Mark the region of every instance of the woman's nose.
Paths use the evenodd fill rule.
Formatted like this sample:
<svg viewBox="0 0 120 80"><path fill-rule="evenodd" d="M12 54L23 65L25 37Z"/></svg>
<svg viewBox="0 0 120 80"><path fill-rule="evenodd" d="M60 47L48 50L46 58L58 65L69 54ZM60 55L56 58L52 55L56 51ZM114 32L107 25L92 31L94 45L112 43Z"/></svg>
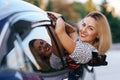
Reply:
<svg viewBox="0 0 120 80"><path fill-rule="evenodd" d="M82 27L81 31L84 32L86 32L86 27Z"/></svg>

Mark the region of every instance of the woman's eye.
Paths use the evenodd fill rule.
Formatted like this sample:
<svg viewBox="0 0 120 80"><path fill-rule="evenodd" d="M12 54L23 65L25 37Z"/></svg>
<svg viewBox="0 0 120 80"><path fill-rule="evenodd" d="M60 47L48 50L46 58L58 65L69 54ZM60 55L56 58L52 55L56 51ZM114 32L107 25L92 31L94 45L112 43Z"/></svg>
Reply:
<svg viewBox="0 0 120 80"><path fill-rule="evenodd" d="M93 28L91 27L89 27L89 30L93 30Z"/></svg>
<svg viewBox="0 0 120 80"><path fill-rule="evenodd" d="M86 26L87 25L83 22L82 21L82 26Z"/></svg>
<svg viewBox="0 0 120 80"><path fill-rule="evenodd" d="M91 27L90 30L93 30Z"/></svg>
<svg viewBox="0 0 120 80"><path fill-rule="evenodd" d="M41 46L44 42L42 41L40 41Z"/></svg>

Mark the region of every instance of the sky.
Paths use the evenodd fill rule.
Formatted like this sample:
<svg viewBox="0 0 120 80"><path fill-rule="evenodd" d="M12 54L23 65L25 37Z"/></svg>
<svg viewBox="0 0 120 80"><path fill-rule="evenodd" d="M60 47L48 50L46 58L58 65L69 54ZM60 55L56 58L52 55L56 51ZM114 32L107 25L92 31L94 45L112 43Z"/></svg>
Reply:
<svg viewBox="0 0 120 80"><path fill-rule="evenodd" d="M107 2L109 2L111 6L115 8L115 10L116 14L120 16L120 0L107 0ZM104 0L93 0L93 2L97 5L102 4L100 3ZM74 1L82 2L83 3L87 1L88 0L76 0Z"/></svg>

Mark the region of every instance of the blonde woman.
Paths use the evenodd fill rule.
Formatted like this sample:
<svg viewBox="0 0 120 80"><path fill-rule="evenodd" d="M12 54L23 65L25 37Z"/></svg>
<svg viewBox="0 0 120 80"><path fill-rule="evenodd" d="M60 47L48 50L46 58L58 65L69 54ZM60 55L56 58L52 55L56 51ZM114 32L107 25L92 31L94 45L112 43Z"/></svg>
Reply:
<svg viewBox="0 0 120 80"><path fill-rule="evenodd" d="M79 32L79 36L73 39L71 37L73 36L70 36L66 33L65 28L65 23L63 19L61 18L59 18L57 19L55 31L57 35L65 49L69 52L69 57L73 60L74 60L76 64L85 64L89 62L93 57L92 53L97 51L98 55L103 55L108 51L110 47L112 42L111 38L111 34L110 27L106 18L102 13L97 11L92 11L94 12L91 12L81 21L79 26L78 27ZM74 34L73 32L72 35ZM76 33L75 34L76 36Z"/></svg>

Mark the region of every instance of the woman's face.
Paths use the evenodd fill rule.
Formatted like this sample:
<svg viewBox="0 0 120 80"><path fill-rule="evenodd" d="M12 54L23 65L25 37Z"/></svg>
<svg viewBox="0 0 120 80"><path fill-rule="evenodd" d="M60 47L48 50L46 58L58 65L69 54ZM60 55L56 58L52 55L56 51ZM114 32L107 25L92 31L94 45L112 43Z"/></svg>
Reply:
<svg viewBox="0 0 120 80"><path fill-rule="evenodd" d="M45 41L41 39L37 39L37 41L36 39L33 45L33 46L35 50L40 56L49 57L50 57L50 56L52 52L52 46L48 43Z"/></svg>
<svg viewBox="0 0 120 80"><path fill-rule="evenodd" d="M97 22L94 18L90 17L86 17L85 19L84 17L84 21L83 19L78 27L80 34L80 36L79 36L82 41L92 44L97 37L98 35L96 24Z"/></svg>

